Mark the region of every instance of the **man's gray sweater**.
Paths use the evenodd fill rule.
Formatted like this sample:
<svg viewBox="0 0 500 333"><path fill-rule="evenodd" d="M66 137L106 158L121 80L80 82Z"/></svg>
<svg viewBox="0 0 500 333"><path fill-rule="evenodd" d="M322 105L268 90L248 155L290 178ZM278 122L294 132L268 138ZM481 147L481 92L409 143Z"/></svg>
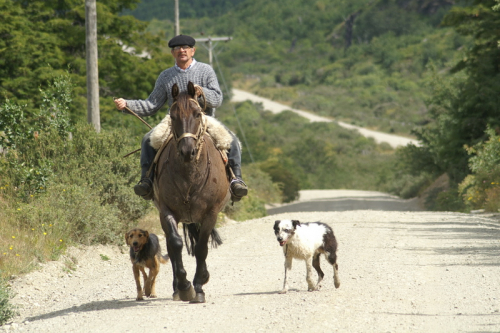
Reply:
<svg viewBox="0 0 500 333"><path fill-rule="evenodd" d="M169 106L173 103L173 98L171 93L173 84L177 83L180 92L185 92L189 81L202 87L206 99L207 105L206 113L214 117L214 112L213 108L219 107L222 103L223 97L216 75L212 67L204 63L196 62L186 71L182 71L176 66L164 70L159 76L157 80L153 91L146 100L126 100L128 107L138 115L143 117L153 115L167 102Z"/></svg>

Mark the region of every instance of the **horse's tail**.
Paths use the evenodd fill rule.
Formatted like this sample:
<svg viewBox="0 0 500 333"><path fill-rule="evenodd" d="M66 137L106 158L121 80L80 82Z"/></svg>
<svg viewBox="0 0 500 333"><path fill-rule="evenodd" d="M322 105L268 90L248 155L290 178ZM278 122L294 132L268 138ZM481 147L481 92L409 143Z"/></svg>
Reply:
<svg viewBox="0 0 500 333"><path fill-rule="evenodd" d="M194 256L194 250L197 242L199 238L200 229L200 225L197 223L192 223L188 224L184 223L183 225L184 237L186 247L188 254ZM211 243L212 247L216 248L223 243L218 231L214 228L211 233L210 238ZM189 238L189 244L187 243Z"/></svg>

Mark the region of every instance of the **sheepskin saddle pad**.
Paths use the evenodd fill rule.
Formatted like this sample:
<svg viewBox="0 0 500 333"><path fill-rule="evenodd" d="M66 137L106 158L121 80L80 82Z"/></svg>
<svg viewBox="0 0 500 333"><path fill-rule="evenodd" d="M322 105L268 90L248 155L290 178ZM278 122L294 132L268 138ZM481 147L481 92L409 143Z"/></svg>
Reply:
<svg viewBox="0 0 500 333"><path fill-rule="evenodd" d="M207 126L207 132L211 137L217 149L224 151L229 150L232 141L232 137L229 131L221 122L210 116L205 115L202 117L206 118ZM169 136L171 132L171 120L170 115L167 115L157 126L153 128L151 136L150 144L156 151L161 147L163 143Z"/></svg>

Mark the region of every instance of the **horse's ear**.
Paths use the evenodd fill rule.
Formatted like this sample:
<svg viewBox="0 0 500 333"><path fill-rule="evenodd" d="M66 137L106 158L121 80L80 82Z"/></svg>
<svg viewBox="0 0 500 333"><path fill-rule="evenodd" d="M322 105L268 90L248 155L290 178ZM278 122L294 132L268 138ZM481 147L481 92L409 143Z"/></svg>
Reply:
<svg viewBox="0 0 500 333"><path fill-rule="evenodd" d="M175 83L172 87L172 96L174 99L178 99L177 98L179 94L179 89L177 83Z"/></svg>
<svg viewBox="0 0 500 333"><path fill-rule="evenodd" d="M188 94L192 97L190 98L194 98L196 93L196 91L194 85L190 80L187 87L188 89Z"/></svg>

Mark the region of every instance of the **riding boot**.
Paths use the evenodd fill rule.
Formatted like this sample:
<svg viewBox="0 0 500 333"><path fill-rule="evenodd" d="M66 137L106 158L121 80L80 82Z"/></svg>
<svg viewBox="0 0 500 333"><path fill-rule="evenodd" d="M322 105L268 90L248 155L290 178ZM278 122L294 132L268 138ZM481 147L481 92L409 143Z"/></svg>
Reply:
<svg viewBox="0 0 500 333"><path fill-rule="evenodd" d="M141 179L138 184L134 185L134 192L141 197L146 200L153 200L153 175L154 173L152 169L149 175L147 175L153 162L156 154L156 150L150 145L150 140L151 132L150 130L143 138L141 145Z"/></svg>
<svg viewBox="0 0 500 333"><path fill-rule="evenodd" d="M231 168L235 177L236 178L232 179L230 184L231 200L234 202L240 201L242 197L247 195L248 191L247 185L243 182L242 178L241 169L241 151L240 146L238 140L235 135L231 132L232 137L231 148L229 149L228 156L229 165Z"/></svg>

